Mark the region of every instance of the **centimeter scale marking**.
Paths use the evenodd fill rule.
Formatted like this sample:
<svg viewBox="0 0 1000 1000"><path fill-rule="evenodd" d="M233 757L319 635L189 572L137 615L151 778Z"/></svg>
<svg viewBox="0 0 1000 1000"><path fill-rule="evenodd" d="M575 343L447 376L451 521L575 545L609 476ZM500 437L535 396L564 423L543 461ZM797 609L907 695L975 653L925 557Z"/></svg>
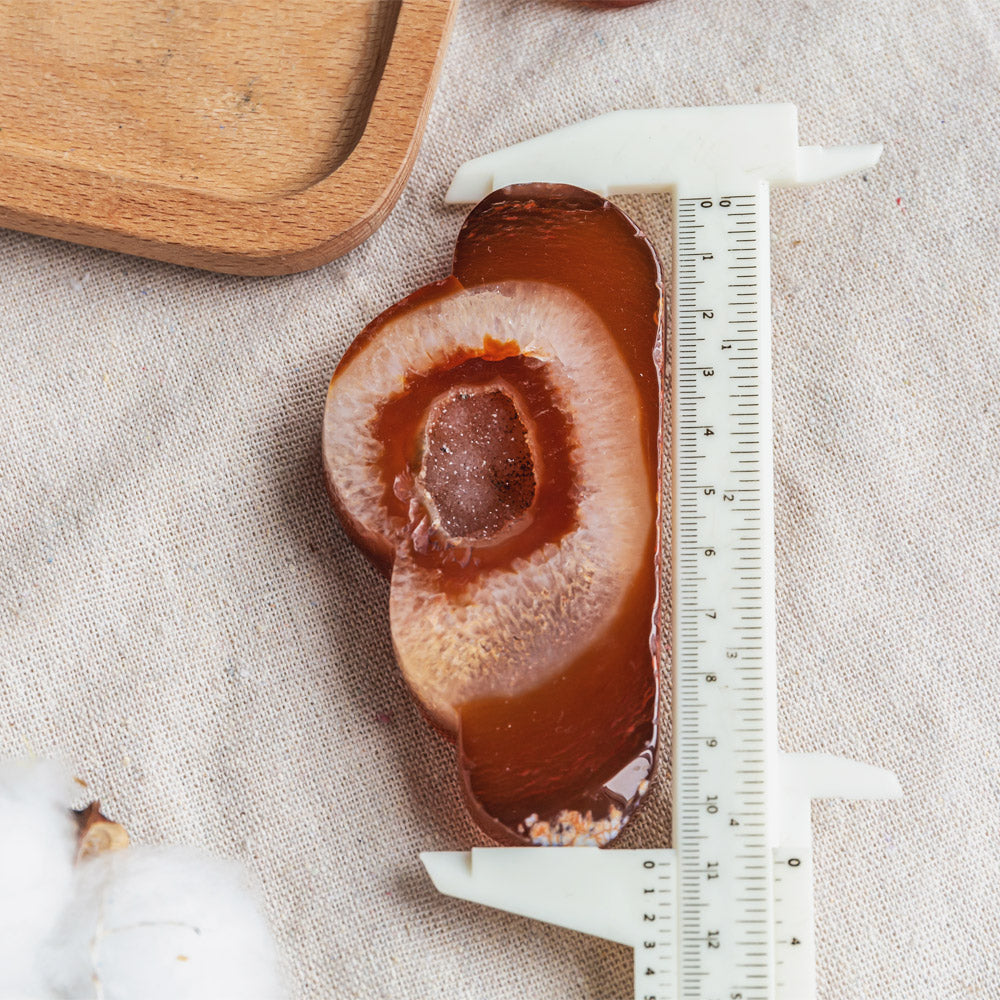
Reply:
<svg viewBox="0 0 1000 1000"><path fill-rule="evenodd" d="M762 183L753 191L690 194L681 188L675 198L675 309L672 387L674 406L674 463L677 488L674 515L674 842L677 852L679 998L683 1000L768 1000L775 995L771 825L766 802L773 728L774 602L771 424L767 379L770 373L769 316L768 191Z"/></svg>

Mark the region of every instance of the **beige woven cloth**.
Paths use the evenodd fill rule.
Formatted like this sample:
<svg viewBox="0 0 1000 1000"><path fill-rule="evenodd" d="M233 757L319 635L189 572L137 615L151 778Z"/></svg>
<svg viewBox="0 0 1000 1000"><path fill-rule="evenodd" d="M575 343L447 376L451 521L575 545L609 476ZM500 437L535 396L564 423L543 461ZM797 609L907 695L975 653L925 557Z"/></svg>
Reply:
<svg viewBox="0 0 1000 1000"><path fill-rule="evenodd" d="M346 540L324 496L318 436L326 383L344 347L369 319L410 290L445 273L463 212L441 203L450 176L462 160L610 108L786 101L799 105L803 143L886 142L883 161L868 174L772 197L780 730L785 749L830 751L895 769L907 794L899 804L824 802L814 808L820 995L825 1000L1000 998L1000 385L1000 125L1000 12L994 0L664 1L613 13L552 0L463 0L419 159L408 187L386 225L363 246L330 266L289 278L240 280L11 233L0 232L0 658L0 751L64 757L138 841L194 843L243 860L256 872L301 998L630 998L631 956L624 948L437 896L417 861L417 851L484 844L459 803L451 749L425 727L395 670L386 622L387 588ZM621 846L664 846L669 840L668 786L663 780ZM620 199L667 256L670 213L662 198Z"/></svg>

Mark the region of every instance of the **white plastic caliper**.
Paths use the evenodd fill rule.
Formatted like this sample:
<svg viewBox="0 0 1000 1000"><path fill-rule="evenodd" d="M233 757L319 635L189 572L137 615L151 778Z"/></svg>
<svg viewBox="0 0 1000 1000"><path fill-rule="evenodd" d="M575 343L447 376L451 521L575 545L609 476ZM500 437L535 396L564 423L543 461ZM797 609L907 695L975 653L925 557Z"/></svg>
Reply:
<svg viewBox="0 0 1000 1000"><path fill-rule="evenodd" d="M889 771L823 754L784 754L777 749L775 645L770 285L768 206L770 185L803 185L874 166L882 146L798 147L796 110L791 104L613 112L471 161L460 167L446 199L473 203L499 187L521 182L569 183L606 195L671 191L675 203L672 383L674 480L672 494L673 550L673 849L602 851L596 848L488 848L420 855L439 891L626 944L635 948L635 1000L812 1000L815 996L810 800L815 797L888 798L902 794Z"/></svg>

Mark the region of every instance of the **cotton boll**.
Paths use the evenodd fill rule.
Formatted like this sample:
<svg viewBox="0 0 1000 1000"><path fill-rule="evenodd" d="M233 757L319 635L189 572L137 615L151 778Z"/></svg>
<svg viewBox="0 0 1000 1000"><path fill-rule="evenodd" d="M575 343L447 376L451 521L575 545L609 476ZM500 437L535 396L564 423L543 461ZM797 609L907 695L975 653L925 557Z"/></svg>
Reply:
<svg viewBox="0 0 1000 1000"><path fill-rule="evenodd" d="M54 996L81 1000L98 997L102 1000L275 1000L285 995L276 950L257 900L240 866L185 848L134 847L83 862L78 866L74 898L47 952Z"/></svg>
<svg viewBox="0 0 1000 1000"><path fill-rule="evenodd" d="M71 892L77 832L68 806L73 794L72 781L60 766L47 762L25 761L4 761L0 763L0 911L0 1000L36 1000L50 996L43 986L39 958L40 945L51 932Z"/></svg>
<svg viewBox="0 0 1000 1000"><path fill-rule="evenodd" d="M77 826L69 808L75 787L64 769L52 763L0 761L0 982L0 1000L278 1000L285 996L275 946L247 879L239 865L184 848L128 848L77 861Z"/></svg>

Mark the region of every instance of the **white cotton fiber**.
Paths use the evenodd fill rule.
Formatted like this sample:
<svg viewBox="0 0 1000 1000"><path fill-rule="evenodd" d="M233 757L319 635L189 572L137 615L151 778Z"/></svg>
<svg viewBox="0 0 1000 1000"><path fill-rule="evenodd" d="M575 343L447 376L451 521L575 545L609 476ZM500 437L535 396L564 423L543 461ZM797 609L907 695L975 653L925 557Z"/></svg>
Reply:
<svg viewBox="0 0 1000 1000"><path fill-rule="evenodd" d="M87 860L78 867L75 896L47 953L55 996L109 1000L274 1000L284 996L275 946L245 874L238 865L188 848L133 847Z"/></svg>
<svg viewBox="0 0 1000 1000"><path fill-rule="evenodd" d="M0 1000L282 1000L286 995L277 951L249 879L239 865L189 848L135 846L75 862L77 829L69 809L74 786L62 768L46 763L0 761Z"/></svg>
<svg viewBox="0 0 1000 1000"><path fill-rule="evenodd" d="M0 1000L37 1000L51 996L44 986L43 971L39 961L42 943L49 936L70 894L74 877L73 864L76 846L76 829L68 807L73 793L72 783L62 768L48 762L0 761Z"/></svg>

